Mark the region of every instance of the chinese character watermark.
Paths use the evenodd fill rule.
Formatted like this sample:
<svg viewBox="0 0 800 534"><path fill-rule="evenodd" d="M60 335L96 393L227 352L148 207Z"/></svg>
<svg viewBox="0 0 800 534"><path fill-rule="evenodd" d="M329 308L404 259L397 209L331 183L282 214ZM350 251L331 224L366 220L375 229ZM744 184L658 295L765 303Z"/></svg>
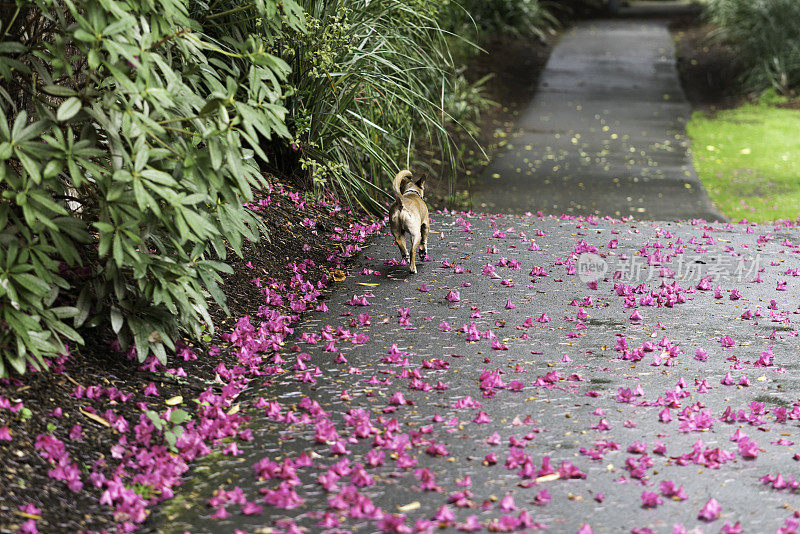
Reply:
<svg viewBox="0 0 800 534"><path fill-rule="evenodd" d="M721 253L715 256L707 255L679 255L669 262L651 262L646 258L638 255L605 257L592 253L581 253L577 259L576 268L579 278L584 282L592 282L611 277L615 281L630 283L648 282L664 278L694 283L706 280L713 283L722 282L747 282L757 279L762 267L760 255L753 258L735 257Z"/></svg>

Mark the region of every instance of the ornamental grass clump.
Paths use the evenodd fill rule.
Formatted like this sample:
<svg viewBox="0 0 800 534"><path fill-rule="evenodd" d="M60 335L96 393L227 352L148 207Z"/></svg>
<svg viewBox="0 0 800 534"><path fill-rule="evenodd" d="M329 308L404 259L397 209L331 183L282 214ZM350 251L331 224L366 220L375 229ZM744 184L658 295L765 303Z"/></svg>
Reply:
<svg viewBox="0 0 800 534"><path fill-rule="evenodd" d="M452 93L456 74L446 37L447 33L438 23L438 3L427 0L389 0L378 2L366 0L305 0L300 3L305 10L307 31L289 30L275 43L274 52L292 67L288 80L291 90L286 99L293 142L288 146L281 142L275 148L280 157L276 161L283 168L300 167L306 177L308 187L318 191L337 190L351 202L357 201L374 213L384 213L389 178L394 176L399 168L423 166L430 163L415 153L419 145L433 146L452 170L456 168L455 155L447 126L454 121L446 102Z"/></svg>
<svg viewBox="0 0 800 534"><path fill-rule="evenodd" d="M64 341L82 342L77 327L108 324L124 348L135 344L139 361L154 353L163 363L176 335L187 331L199 337L204 326L211 326L207 297L224 306L220 274L231 270L224 262L227 245L239 254L244 239L256 241L264 232L264 225L243 206L264 183L259 165L270 157L261 147L290 134L285 122L284 85L291 67L269 51L280 31L303 31L302 9L292 0L190 2L177 0L20 0L0 8L0 310L0 376L46 366L45 359L62 352Z"/></svg>

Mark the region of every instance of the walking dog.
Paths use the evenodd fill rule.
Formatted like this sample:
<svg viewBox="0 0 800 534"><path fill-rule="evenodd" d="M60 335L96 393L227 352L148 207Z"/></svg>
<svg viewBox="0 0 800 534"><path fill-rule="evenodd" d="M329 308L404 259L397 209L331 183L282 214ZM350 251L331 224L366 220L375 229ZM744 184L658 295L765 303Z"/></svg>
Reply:
<svg viewBox="0 0 800 534"><path fill-rule="evenodd" d="M393 181L393 189L396 198L389 211L389 219L390 229L403 258L409 262L410 273L417 273L416 258L418 248L423 260L427 255L427 238L430 225L427 206L424 201L424 176L415 180L410 170L401 170L395 177ZM406 245L406 235L410 236L411 246L410 255Z"/></svg>

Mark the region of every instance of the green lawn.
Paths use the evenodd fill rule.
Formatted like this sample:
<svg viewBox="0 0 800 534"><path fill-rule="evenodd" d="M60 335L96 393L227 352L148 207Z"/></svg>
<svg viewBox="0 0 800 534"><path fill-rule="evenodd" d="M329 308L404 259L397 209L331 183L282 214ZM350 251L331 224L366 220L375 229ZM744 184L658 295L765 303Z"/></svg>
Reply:
<svg viewBox="0 0 800 534"><path fill-rule="evenodd" d="M779 219L796 219L800 214L800 111L757 104L710 114L695 112L687 128L692 144L694 165L712 200L725 215L734 220L746 219L758 222L773 221Z"/></svg>

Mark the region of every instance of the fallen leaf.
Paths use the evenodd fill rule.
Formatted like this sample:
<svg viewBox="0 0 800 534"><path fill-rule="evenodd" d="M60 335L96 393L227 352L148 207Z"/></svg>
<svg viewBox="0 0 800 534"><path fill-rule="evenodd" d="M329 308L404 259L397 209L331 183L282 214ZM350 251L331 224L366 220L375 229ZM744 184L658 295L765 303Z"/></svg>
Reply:
<svg viewBox="0 0 800 534"><path fill-rule="evenodd" d="M166 400L165 399L165 404L169 406L172 406L180 404L184 401L183 400L182 396L178 395L173 397Z"/></svg>
<svg viewBox="0 0 800 534"><path fill-rule="evenodd" d="M92 413L86 411L79 407L79 410L83 415L92 420L102 425L110 428L111 426L107 420L102 417Z"/></svg>
<svg viewBox="0 0 800 534"><path fill-rule="evenodd" d="M419 501L415 501L405 505L399 506L397 508L399 512L407 512L415 510L420 508L421 505Z"/></svg>
<svg viewBox="0 0 800 534"><path fill-rule="evenodd" d="M20 516L29 519L40 520L43 518L39 515L33 514L21 511L14 511L14 513Z"/></svg>

